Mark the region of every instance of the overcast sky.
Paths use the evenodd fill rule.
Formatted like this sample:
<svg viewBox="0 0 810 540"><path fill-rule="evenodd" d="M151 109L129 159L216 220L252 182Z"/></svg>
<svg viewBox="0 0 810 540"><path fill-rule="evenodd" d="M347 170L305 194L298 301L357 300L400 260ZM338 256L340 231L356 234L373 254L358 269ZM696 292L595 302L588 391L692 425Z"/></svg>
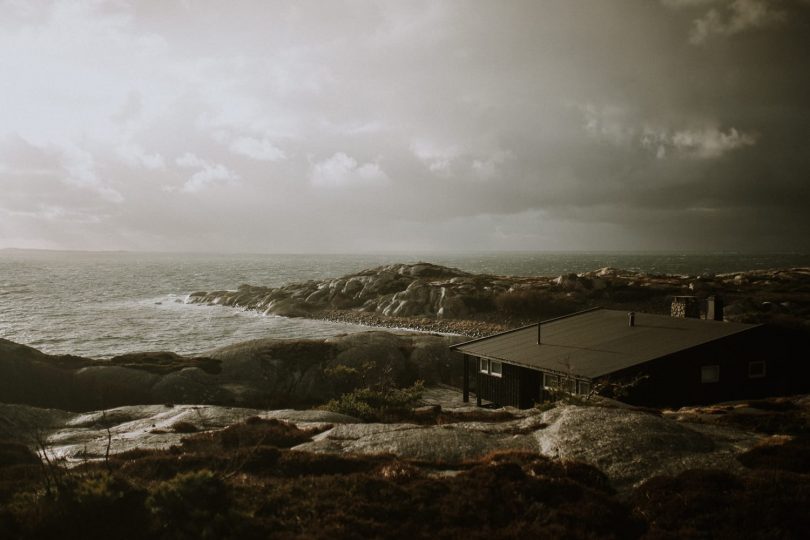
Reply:
<svg viewBox="0 0 810 540"><path fill-rule="evenodd" d="M810 250L810 4L807 0L373 1L56 1L0 0L0 246L25 248L272 252L455 250Z"/></svg>

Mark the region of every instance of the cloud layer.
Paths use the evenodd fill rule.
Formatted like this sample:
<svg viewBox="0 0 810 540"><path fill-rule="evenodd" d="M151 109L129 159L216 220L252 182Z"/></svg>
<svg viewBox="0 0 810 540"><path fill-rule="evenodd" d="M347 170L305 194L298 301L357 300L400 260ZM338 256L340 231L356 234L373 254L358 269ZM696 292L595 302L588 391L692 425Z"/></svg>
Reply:
<svg viewBox="0 0 810 540"><path fill-rule="evenodd" d="M805 52L810 49L810 4L802 0L627 0L619 3L515 0L507 2L267 2L239 0L226 7L215 2L43 1L0 0L0 64L5 74L0 89L0 247L236 251L320 251L540 249L644 249L809 250L810 88Z"/></svg>

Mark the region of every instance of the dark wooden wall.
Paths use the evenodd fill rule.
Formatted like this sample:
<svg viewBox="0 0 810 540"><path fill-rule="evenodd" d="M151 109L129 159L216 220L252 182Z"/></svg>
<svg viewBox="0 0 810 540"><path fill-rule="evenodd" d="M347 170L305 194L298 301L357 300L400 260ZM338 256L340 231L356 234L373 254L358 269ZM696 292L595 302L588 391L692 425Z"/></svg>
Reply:
<svg viewBox="0 0 810 540"><path fill-rule="evenodd" d="M478 395L481 399L505 406L524 408L531 407L535 402L540 400L540 394L542 378L542 374L538 371L504 363L502 367L502 376L500 377L490 375L480 372L477 361L471 362L477 371L476 383Z"/></svg>
<svg viewBox="0 0 810 540"><path fill-rule="evenodd" d="M517 366L506 364L502 364L502 376L500 377L490 375L481 372L477 369L477 391L480 398L500 405L517 407L519 403L519 372Z"/></svg>
<svg viewBox="0 0 810 540"><path fill-rule="evenodd" d="M522 367L517 367L520 379L519 400L518 407L523 408L527 408L531 407L536 403L542 401L541 396L542 388L542 373L538 371Z"/></svg>
<svg viewBox="0 0 810 540"><path fill-rule="evenodd" d="M809 390L810 365L806 346L792 334L765 327L761 327L742 334L731 336L671 355L609 375L612 380L629 379L638 373L650 376L634 388L622 400L632 403L655 406L678 406L803 393ZM701 366L718 365L720 369L719 382L701 383ZM766 361L766 377L749 378L749 362Z"/></svg>

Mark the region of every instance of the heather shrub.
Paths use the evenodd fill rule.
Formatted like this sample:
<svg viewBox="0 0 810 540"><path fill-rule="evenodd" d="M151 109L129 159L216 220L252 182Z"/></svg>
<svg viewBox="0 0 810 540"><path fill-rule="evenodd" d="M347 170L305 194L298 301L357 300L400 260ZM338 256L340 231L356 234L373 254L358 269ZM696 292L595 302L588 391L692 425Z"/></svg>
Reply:
<svg viewBox="0 0 810 540"><path fill-rule="evenodd" d="M40 463L39 458L26 446L18 442L10 441L0 440L0 468L15 465L35 465Z"/></svg>
<svg viewBox="0 0 810 540"><path fill-rule="evenodd" d="M155 530L164 538L212 539L225 537L232 528L231 496L227 484L218 476L205 469L177 475L174 479L160 483L147 498L146 505L153 518Z"/></svg>
<svg viewBox="0 0 810 540"><path fill-rule="evenodd" d="M419 403L423 390L423 384L420 380L408 388L393 388L389 387L360 389L344 394L340 398L330 401L322 407L323 409L359 418L368 421L376 421L401 417L408 415L413 407Z"/></svg>
<svg viewBox="0 0 810 540"><path fill-rule="evenodd" d="M652 478L637 488L632 498L637 514L643 516L651 526L645 538L803 538L810 529L810 515L805 511L810 503L810 483L805 475L789 474L778 471L760 471L741 476L714 470L690 470L673 477L665 476Z"/></svg>
<svg viewBox="0 0 810 540"><path fill-rule="evenodd" d="M186 421L179 421L174 423L171 427L172 431L176 433L194 433L198 431L197 427L191 423Z"/></svg>
<svg viewBox="0 0 810 540"><path fill-rule="evenodd" d="M145 491L136 488L123 478L106 474L87 476L69 474L63 477L57 489L52 492L25 492L18 495L9 506L10 511L15 515L18 527L28 533L22 536L72 538L142 538L147 535L147 515L144 508Z"/></svg>
<svg viewBox="0 0 810 540"><path fill-rule="evenodd" d="M219 438L223 448L234 448L265 445L281 448L288 448L308 441L316 431L310 430L301 430L293 424L275 419L264 419L257 417L250 417L245 422L230 426L218 433Z"/></svg>
<svg viewBox="0 0 810 540"><path fill-rule="evenodd" d="M770 441L766 444L759 445L741 454L736 458L745 466L752 469L769 469L806 474L810 474L810 436L802 436L779 441Z"/></svg>

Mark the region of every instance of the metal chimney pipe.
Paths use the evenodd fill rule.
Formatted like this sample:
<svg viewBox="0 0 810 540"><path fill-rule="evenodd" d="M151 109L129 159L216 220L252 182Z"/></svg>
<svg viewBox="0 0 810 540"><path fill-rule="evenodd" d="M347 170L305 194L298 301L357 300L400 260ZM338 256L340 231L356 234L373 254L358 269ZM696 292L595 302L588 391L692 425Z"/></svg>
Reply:
<svg viewBox="0 0 810 540"><path fill-rule="evenodd" d="M539 321L537 324L537 344L540 345L541 343L541 324Z"/></svg>
<svg viewBox="0 0 810 540"><path fill-rule="evenodd" d="M635 325L635 313L633 312L629 312L628 315L628 322L630 327L634 327Z"/></svg>

